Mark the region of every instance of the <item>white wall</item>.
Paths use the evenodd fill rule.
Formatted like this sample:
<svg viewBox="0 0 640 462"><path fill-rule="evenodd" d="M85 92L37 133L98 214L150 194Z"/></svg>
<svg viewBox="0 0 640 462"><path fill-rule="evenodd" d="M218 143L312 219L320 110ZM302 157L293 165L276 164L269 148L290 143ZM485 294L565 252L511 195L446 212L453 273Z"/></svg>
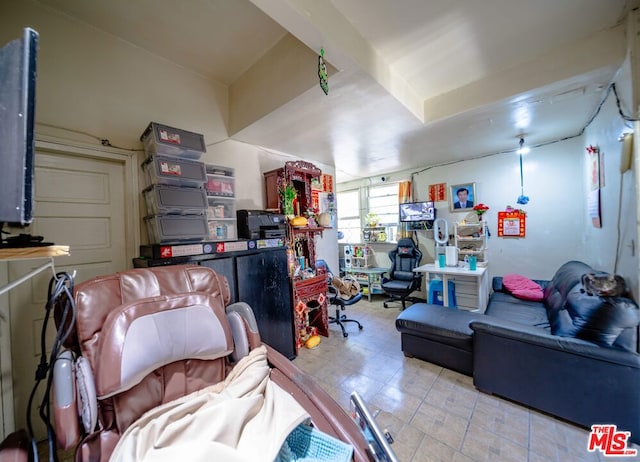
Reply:
<svg viewBox="0 0 640 462"><path fill-rule="evenodd" d="M209 163L235 167L236 185L237 209L251 209L260 210L264 209L266 202L263 178L263 173L284 166L286 161L298 160L291 156L267 151L259 147L232 140L228 140L209 147L202 160ZM331 268L338 268L337 229L324 230L322 237L316 237L316 256L325 260ZM316 167L320 168L324 174L335 175L335 168L324 164L316 163Z"/></svg>
<svg viewBox="0 0 640 462"><path fill-rule="evenodd" d="M559 265L571 259L581 260L602 271L615 272L624 276L634 295L638 300L638 259L633 250L637 247L635 173L631 170L621 174L619 170L622 145L617 139L623 131L630 131L619 115L614 96L610 93L598 115L581 136L533 149L523 158L524 176L524 193L531 198L527 205L518 206L516 200L520 193L519 158L517 154L503 154L426 169L419 173L409 171L397 172L388 176L388 181L413 180L414 196L415 200L427 200L429 184L444 182L448 185L476 182L476 201L489 205L490 209L485 216L491 233L488 245L490 275L501 275L511 272L520 273L532 278L550 279ZM598 145L604 154L605 185L601 192L602 228L594 228L587 213L588 167L586 147L590 145ZM505 209L507 204L527 211L526 238L498 238L497 233L497 212ZM619 73L616 82L622 102L630 101L630 73L627 61ZM433 262L434 243L431 233L420 231L418 235L419 244L425 255L423 262ZM437 202L438 216L447 219L452 234L454 222L461 220L467 214L450 212L448 202ZM378 177L339 185L339 190L343 191L380 182ZM514 150L518 142L514 138Z"/></svg>
<svg viewBox="0 0 640 462"><path fill-rule="evenodd" d="M38 61L36 128L38 133L47 133L66 138L72 138L91 143L100 143L96 137L110 140L111 144L128 149L142 149L139 137L149 122L154 121L204 134L207 144L226 138L227 102L227 87L194 73L110 35L28 0L3 0L0 4L0 43L5 42L21 35L22 27L31 26L40 33L40 47ZM53 125L62 129L54 129L47 125Z"/></svg>
<svg viewBox="0 0 640 462"><path fill-rule="evenodd" d="M525 191L531 201L525 206L518 206L516 200L520 193L519 157L516 153L498 155L430 169L413 177L416 199L427 200L429 184L444 182L448 185L475 182L475 203L481 202L491 207L485 216L491 235L488 244L488 255L490 274L497 275L514 272L528 275L533 278L548 279L559 265L568 260L582 257L581 243L584 232L586 207L583 195L583 179L581 175L583 159L581 142L577 139L534 149L523 159ZM507 205L523 208L527 213L525 238L499 238L497 234L497 212L505 209ZM459 222L466 216L466 212L450 212L448 202L436 202L437 216L446 219L452 234L454 222ZM429 239L424 249L433 256L433 241ZM427 241L427 232L419 232L422 241Z"/></svg>
<svg viewBox="0 0 640 462"><path fill-rule="evenodd" d="M604 160L604 185L601 189L601 206L602 228L595 228L588 223L583 243L586 252L595 268L623 275L631 289L635 299L638 300L638 289L637 222L637 200L635 188L635 169L620 172L621 158L623 145L619 140L620 134L633 131L631 123L625 123L619 115L614 93L612 92L607 99L598 116L584 132L584 146L594 145L599 147ZM628 59L622 67L616 80L617 91L621 101L623 113L627 115L632 114L625 103L631 101L630 67ZM585 178L589 173L585 164ZM585 183L585 195L589 184Z"/></svg>
<svg viewBox="0 0 640 462"><path fill-rule="evenodd" d="M263 208L262 172L282 165L289 157L266 152L257 147L228 140L228 89L222 85L43 6L32 0L4 0L0 5L0 43L20 36L23 27L31 26L40 32L40 43L37 98L37 132L97 144L104 138L116 146L129 149L142 149L138 138L150 120L203 133L209 148L206 161L235 167L238 178L238 207ZM621 124L610 97L599 116L583 137L535 149L525 159L525 192L532 200L527 206L527 237L523 239L497 238L496 213L508 204L514 205L520 192L517 156L505 154L428 170L413 177L417 199L426 198L428 184L444 182L454 184L475 181L477 199L492 207L487 215L493 235L488 244L492 275L515 271L537 278L549 278L560 263L576 257L610 272L616 267L616 248L626 249L637 233L626 225L636 220L631 211L636 202L629 173L616 179L617 137ZM586 179L585 146L589 144L599 144L605 154L607 179L603 194L603 230L592 229L586 213ZM327 232L319 243L320 255L334 267L338 266L334 232ZM628 252L621 250L616 269L628 277L637 273L629 271ZM455 221L461 215L448 212L448 203L439 203L439 215ZM622 91L629 92L629 76L628 70L618 78ZM432 251L432 245L423 234L420 239L428 253ZM617 215L619 210L623 236L618 242ZM390 180L409 178L408 174L392 174ZM328 173L334 173L328 166L318 166ZM623 188L622 203L619 199L620 183Z"/></svg>
<svg viewBox="0 0 640 462"><path fill-rule="evenodd" d="M32 0L3 0L0 4L0 44L19 37L24 26L32 27L40 33L40 49L38 59L36 129L37 135L49 135L66 140L98 145L101 139L108 139L113 146L133 150L143 150L139 137L151 120L157 122L203 134L208 148L203 161L235 168L238 208L264 209L263 172L283 166L285 162L295 158L268 152L258 147L228 140L228 87L170 62L162 58L50 9ZM337 264L337 237L329 230L318 243L322 257ZM324 173L335 174L333 167L317 165ZM142 224L142 243L148 241Z"/></svg>

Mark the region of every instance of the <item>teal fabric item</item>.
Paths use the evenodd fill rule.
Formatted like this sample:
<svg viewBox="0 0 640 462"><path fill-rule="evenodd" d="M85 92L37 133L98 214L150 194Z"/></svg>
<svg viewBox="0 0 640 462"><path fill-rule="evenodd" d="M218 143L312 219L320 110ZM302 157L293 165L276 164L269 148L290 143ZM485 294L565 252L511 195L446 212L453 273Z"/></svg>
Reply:
<svg viewBox="0 0 640 462"><path fill-rule="evenodd" d="M353 450L352 446L341 441L306 424L300 424L289 434L276 458L274 462L318 462L322 461L341 462L349 462L352 460Z"/></svg>

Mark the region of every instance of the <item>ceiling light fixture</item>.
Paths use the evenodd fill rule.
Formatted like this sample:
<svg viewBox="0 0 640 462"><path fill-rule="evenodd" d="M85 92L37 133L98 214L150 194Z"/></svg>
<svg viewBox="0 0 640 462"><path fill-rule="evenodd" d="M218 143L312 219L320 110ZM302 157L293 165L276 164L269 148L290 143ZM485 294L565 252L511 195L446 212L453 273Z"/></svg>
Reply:
<svg viewBox="0 0 640 462"><path fill-rule="evenodd" d="M526 205L529 201L529 197L524 195L523 180L523 169L522 158L523 154L529 153L529 148L524 146L524 137L520 136L519 143L519 147L518 151L520 164L520 169L521 191L521 195L517 199L517 203L521 205Z"/></svg>
<svg viewBox="0 0 640 462"><path fill-rule="evenodd" d="M519 154L526 154L530 152L530 148L525 146L524 145L524 138L522 137L520 137L519 146L520 146L518 150L516 152Z"/></svg>

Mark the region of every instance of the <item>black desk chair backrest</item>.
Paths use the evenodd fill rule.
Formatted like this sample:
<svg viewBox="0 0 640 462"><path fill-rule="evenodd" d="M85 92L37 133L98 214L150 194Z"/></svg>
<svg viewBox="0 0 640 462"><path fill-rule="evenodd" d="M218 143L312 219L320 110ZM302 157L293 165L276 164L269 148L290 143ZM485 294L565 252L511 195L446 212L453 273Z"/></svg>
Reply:
<svg viewBox="0 0 640 462"><path fill-rule="evenodd" d="M334 323L339 325L345 338L349 336L345 329L344 323L351 322L356 323L361 331L364 327L356 320L347 318L345 314L340 314L340 310L345 310L345 307L352 305L360 301L362 297L361 291L347 299L341 296L340 290L336 287L333 280L335 276L331 271L325 260L319 259L316 262L316 269L322 269L327 273L328 283L328 298L329 304L336 306L336 312L335 316L329 316L329 323Z"/></svg>
<svg viewBox="0 0 640 462"><path fill-rule="evenodd" d="M382 285L382 289L391 297L384 304L384 308L388 307L387 303L398 300L402 302L403 309L406 307L405 302L415 300L408 296L414 291L421 287L422 275L413 271L421 262L423 254L417 247L414 241L409 238L403 238L398 241L396 248L390 251L388 255L391 261L391 266L388 272L388 277L383 278Z"/></svg>

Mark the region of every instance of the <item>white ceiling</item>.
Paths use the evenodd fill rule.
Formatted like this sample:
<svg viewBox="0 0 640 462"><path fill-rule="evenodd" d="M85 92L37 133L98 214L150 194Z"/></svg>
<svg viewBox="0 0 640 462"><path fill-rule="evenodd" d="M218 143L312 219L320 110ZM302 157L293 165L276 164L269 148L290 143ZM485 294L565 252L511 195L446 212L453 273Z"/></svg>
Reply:
<svg viewBox="0 0 640 462"><path fill-rule="evenodd" d="M638 0L311 0L120 0L98 1L74 0L40 0L40 2L226 85L234 84L251 66L289 32L315 52L324 47L328 61L340 71L330 76L328 97L318 87L312 88L230 137L270 150L336 166L337 183L516 149L519 135L524 133L527 144L536 145L579 134L596 110L625 55L624 18L629 9L638 6Z"/></svg>

